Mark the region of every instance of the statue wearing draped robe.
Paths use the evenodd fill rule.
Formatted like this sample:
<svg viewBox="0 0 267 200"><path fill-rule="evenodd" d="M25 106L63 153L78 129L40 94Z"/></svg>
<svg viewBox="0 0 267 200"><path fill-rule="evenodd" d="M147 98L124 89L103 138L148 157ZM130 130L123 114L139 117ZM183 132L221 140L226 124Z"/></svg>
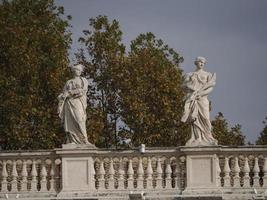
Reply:
<svg viewBox="0 0 267 200"><path fill-rule="evenodd" d="M185 80L185 86L187 90L187 94L184 109L184 113L182 117L181 121L185 122L189 122L191 127L191 138L187 141L186 146L208 146L217 145L217 141L212 135L211 130L212 128L210 120L210 108L209 104L208 95L213 89L216 83L216 73L212 74L203 70L204 66L206 62L206 59L202 57L197 57L195 62L196 68L195 72L187 73Z"/></svg>
<svg viewBox="0 0 267 200"><path fill-rule="evenodd" d="M71 70L73 74L73 78L67 81L64 87L63 91L58 97L59 102L58 109L59 116L63 124L65 131L67 135L67 143L78 144L90 144L87 139L86 122L87 93L88 87L88 83L87 79L80 76L83 70L83 66L79 64L71 67Z"/></svg>

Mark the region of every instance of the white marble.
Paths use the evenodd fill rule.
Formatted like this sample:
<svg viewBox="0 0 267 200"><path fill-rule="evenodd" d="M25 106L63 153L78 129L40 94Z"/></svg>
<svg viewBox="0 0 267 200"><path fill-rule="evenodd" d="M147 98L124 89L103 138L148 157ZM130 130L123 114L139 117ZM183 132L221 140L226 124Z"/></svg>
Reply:
<svg viewBox="0 0 267 200"><path fill-rule="evenodd" d="M187 141L186 146L206 146L217 145L217 140L213 138L211 131L210 112L210 108L209 104L208 95L213 89L216 83L216 75L209 72L204 71L204 67L207 60L203 57L197 57L195 61L196 69L195 71L187 74L185 78L185 82L184 84L187 90L187 94L184 109L184 113L181 120L183 122L189 122L191 127L191 138Z"/></svg>
<svg viewBox="0 0 267 200"><path fill-rule="evenodd" d="M71 67L71 70L73 74L73 78L67 81L64 87L63 91L58 97L59 102L58 109L59 117L61 118L65 131L67 135L67 143L80 144L89 144L87 137L86 124L86 117L87 97L88 83L87 79L81 76L84 66L79 64Z"/></svg>

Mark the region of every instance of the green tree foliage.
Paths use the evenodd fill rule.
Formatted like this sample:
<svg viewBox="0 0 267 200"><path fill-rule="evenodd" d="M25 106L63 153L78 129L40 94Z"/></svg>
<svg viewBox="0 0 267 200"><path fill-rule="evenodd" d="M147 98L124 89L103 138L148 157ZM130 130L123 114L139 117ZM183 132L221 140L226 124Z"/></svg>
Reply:
<svg viewBox="0 0 267 200"><path fill-rule="evenodd" d="M90 109L88 109L88 115L89 119L88 128L89 141L95 142L99 146L110 147L111 145L116 143L116 139L119 116L119 106L118 85L117 78L120 74L119 68L120 69L124 59L125 51L125 47L121 42L122 33L119 27L118 21L114 20L110 22L106 16L99 16L96 18L92 18L89 25L92 30L83 30L84 36L79 39L79 40L85 49L81 49L77 56L78 60L86 66L86 76L92 81L89 93Z"/></svg>
<svg viewBox="0 0 267 200"><path fill-rule="evenodd" d="M124 67L122 78L120 82L121 112L122 119L127 126L126 131L130 132L129 136L131 136L133 143L137 145L144 143L150 146L177 146L185 143L185 138L188 132L186 127L180 121L183 110L183 104L184 92L182 88L182 72L178 64L182 61L182 57L172 49L165 45L162 40L158 39L150 32L145 34L141 34L131 43L131 47L127 61Z"/></svg>
<svg viewBox="0 0 267 200"><path fill-rule="evenodd" d="M241 125L238 124L232 127L229 127L229 125L227 121L221 112L218 113L218 114L212 122L213 132L214 137L218 140L218 144L223 145L245 145L245 137L242 133L241 129Z"/></svg>
<svg viewBox="0 0 267 200"><path fill-rule="evenodd" d="M116 20L110 21L104 16L100 16L90 20L90 30L84 30L84 37L80 38L80 41L84 46L77 55L78 61L83 63L86 67L86 74L92 81L89 97L92 108L88 110L89 123L88 124L88 133L97 145L108 147L116 143L116 136L119 134L125 136L130 137L135 145L142 143L152 146L176 145L185 143L185 125L180 123L180 119L183 108L183 99L184 93L182 87L182 72L178 65L182 59L175 51L164 44L162 40L157 40L152 33L142 34L132 41L130 52L126 55L124 46L121 41L122 33L120 29L119 24Z"/></svg>
<svg viewBox="0 0 267 200"><path fill-rule="evenodd" d="M258 145L267 145L267 116L263 122L264 126L264 127L260 134L260 135L257 140L256 143Z"/></svg>
<svg viewBox="0 0 267 200"><path fill-rule="evenodd" d="M3 0L0 4L0 100L1 108L0 133L1 147L4 149L26 149L51 148L58 144L62 144L63 136L56 111L57 105L57 97L64 84L68 70L66 66L68 65L68 49L71 41L70 34L67 30L69 25L67 20L62 18L64 11L63 7L55 7L53 0Z"/></svg>

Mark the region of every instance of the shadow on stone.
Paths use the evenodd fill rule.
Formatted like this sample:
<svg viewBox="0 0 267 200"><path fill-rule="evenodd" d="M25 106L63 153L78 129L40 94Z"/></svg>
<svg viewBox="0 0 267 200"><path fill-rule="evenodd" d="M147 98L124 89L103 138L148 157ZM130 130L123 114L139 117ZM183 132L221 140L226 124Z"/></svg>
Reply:
<svg viewBox="0 0 267 200"><path fill-rule="evenodd" d="M142 193L137 193L133 194L129 194L129 200L141 200L145 199L144 196L144 194Z"/></svg>

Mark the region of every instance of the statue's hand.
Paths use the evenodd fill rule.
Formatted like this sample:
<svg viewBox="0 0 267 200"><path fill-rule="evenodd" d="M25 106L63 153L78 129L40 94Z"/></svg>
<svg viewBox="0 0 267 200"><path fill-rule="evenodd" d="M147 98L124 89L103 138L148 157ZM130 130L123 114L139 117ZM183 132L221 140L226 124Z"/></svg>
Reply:
<svg viewBox="0 0 267 200"><path fill-rule="evenodd" d="M199 100L201 96L198 94L196 94L195 99L198 100Z"/></svg>
<svg viewBox="0 0 267 200"><path fill-rule="evenodd" d="M191 101L196 99L197 96L199 96L197 91L194 91L190 97L190 99Z"/></svg>
<svg viewBox="0 0 267 200"><path fill-rule="evenodd" d="M62 97L61 95L62 100L66 99L68 96L68 92L66 92L62 93Z"/></svg>
<svg viewBox="0 0 267 200"><path fill-rule="evenodd" d="M69 92L70 96L74 96L73 97L77 95L79 92L76 90L70 90Z"/></svg>
<svg viewBox="0 0 267 200"><path fill-rule="evenodd" d="M77 98L82 96L83 94L81 90L79 89L75 89L70 91L70 95L74 98Z"/></svg>

